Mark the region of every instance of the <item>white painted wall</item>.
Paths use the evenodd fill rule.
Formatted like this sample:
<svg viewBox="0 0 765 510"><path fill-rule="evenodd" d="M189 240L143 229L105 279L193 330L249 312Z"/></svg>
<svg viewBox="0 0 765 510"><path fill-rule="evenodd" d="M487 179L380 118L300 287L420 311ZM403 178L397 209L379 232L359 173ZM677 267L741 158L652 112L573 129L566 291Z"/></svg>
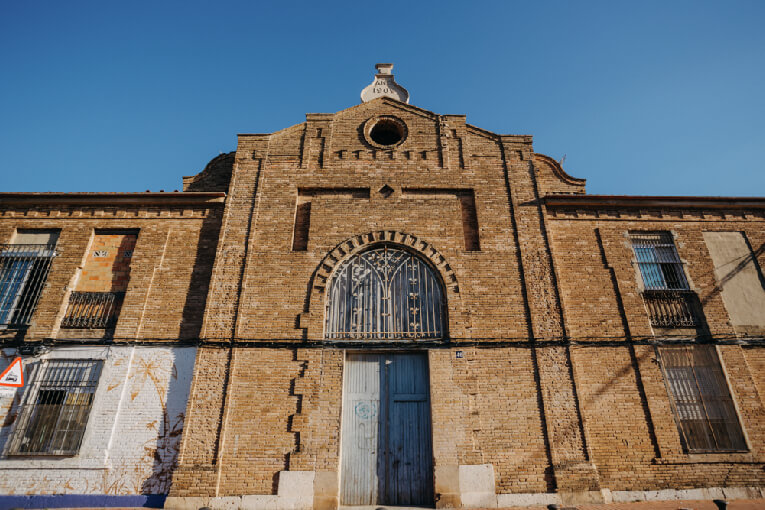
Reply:
<svg viewBox="0 0 765 510"><path fill-rule="evenodd" d="M70 457L10 457L5 454L6 445L14 426L23 392L20 388L15 395L0 397L0 494L112 494L116 495L165 494L169 489L173 467L177 456L196 353L195 347L93 346L58 347L36 358L27 357L22 360L27 367L36 360L61 358L80 359L103 359L104 363L81 448L77 455ZM15 350L5 348L0 364L1 371L17 356ZM30 371L25 367L25 379ZM26 380L26 389L31 381Z"/></svg>

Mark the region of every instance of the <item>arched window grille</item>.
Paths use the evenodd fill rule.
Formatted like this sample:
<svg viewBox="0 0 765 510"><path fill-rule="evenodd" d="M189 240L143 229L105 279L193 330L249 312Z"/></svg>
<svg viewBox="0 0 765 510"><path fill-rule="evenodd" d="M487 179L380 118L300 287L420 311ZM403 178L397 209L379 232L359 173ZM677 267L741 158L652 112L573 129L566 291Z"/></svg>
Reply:
<svg viewBox="0 0 765 510"><path fill-rule="evenodd" d="M335 272L330 285L326 313L326 339L363 339L380 340L436 339L444 337L444 308L442 287L433 269L424 261L410 252L392 246L384 245L355 255L341 265Z"/></svg>

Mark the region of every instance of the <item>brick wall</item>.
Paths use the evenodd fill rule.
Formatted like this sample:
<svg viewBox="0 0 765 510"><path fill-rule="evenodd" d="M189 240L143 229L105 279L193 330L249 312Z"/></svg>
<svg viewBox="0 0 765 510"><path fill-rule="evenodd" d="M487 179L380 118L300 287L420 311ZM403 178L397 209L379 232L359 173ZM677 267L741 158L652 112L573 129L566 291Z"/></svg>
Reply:
<svg viewBox="0 0 765 510"><path fill-rule="evenodd" d="M75 286L75 290L85 292L123 292L127 290L130 274L130 263L138 234L124 233L103 233L95 232L80 275Z"/></svg>
<svg viewBox="0 0 765 510"><path fill-rule="evenodd" d="M744 454L689 455L683 452L665 384L652 342L679 340L700 335L724 343L736 338L714 274L712 261L702 235L703 231L742 231L758 247L764 226L762 214L756 211L737 213L713 210L645 210L583 209L577 210L552 208L548 223L567 327L572 338L586 344L574 349L574 367L590 448L603 485L613 490L635 490L724 486L756 486L764 483L760 467L765 459L762 449L764 408L760 390L758 363L764 348L720 345L718 351L743 428L749 439L751 452ZM691 288L698 293L707 326L699 330L692 328L652 328L640 291L642 283L628 234L632 231L668 231L674 234L675 243Z"/></svg>
<svg viewBox="0 0 765 510"><path fill-rule="evenodd" d="M336 505L341 437L343 369L346 350L368 349L367 344L324 343L326 296L334 270L352 255L382 243L398 245L428 261L444 285L447 339L428 346L406 341L378 348L427 351L429 359L434 465L439 506L461 501L440 496L452 491L448 475L466 466L492 466L496 494L587 493L678 488L763 485L763 349L731 327L703 235L704 230L743 231L761 267L765 264L765 220L761 206L692 204L636 207L612 199L610 205L556 205L543 197L584 198L584 181L567 175L556 160L534 153L530 135L497 135L467 124L464 115L440 115L387 99L379 99L333 114L307 114L305 122L272 134L240 134L236 152L216 157L199 175L183 178L187 191L227 191L226 199L187 193L124 199L112 206L81 197L24 201L0 196L0 242L10 239L15 229L60 229L58 253L29 329L0 332L4 340L112 341L81 332L66 333L59 326L70 290L105 290L107 281L126 282L127 266L91 257L101 245L113 248L125 242L106 231L137 231L123 306L113 336L113 342L199 342L185 416L183 439L170 493L175 497L275 495L283 471L314 471L323 498ZM751 449L747 453L690 455L683 451L654 344L698 336L714 342ZM704 327L666 330L650 327L628 234L631 230L672 231L688 280L704 306ZM392 114L407 125L406 140L388 149L365 139L369 121Z"/></svg>
<svg viewBox="0 0 765 510"><path fill-rule="evenodd" d="M60 322L71 290L86 291L116 291L126 285L126 295L113 336L117 340L151 340L195 339L199 334L220 224L221 202L200 203L181 206L164 205L136 198L133 204L120 207L87 206L83 204L43 203L32 208L26 205L0 199L0 241L8 243L16 229L55 229L61 231L56 248L57 253L28 329L0 331L0 337L38 341L45 338L67 338L73 335L60 329ZM131 258L122 256L132 243L124 234L106 236L98 232L106 229L136 232L136 237ZM106 258L94 258L94 252L102 249L108 253ZM74 334L75 338L88 337L88 331Z"/></svg>
<svg viewBox="0 0 765 510"><path fill-rule="evenodd" d="M39 354L22 356L27 372L27 385L12 396L0 398L0 414L4 419L0 432L0 451L16 425L19 405L35 379L28 370L42 359L98 359L104 362L82 444L75 457L34 456L23 458L4 456L0 459L2 494L60 494L128 495L167 494L176 464L197 347L183 346L198 340L221 219L223 200L222 194L154 194L31 194L27 195L3 194L0 198L0 242L8 242L21 229L51 229L59 232L56 252L29 327L1 330L0 337L4 343L2 369L19 353L18 342L46 345ZM104 330L60 328L71 291L88 292L126 292L115 329L107 335ZM135 342L157 343L153 346L135 346ZM28 476L32 468L39 476Z"/></svg>
<svg viewBox="0 0 765 510"><path fill-rule="evenodd" d="M645 212L635 219L612 209L594 213L541 206L545 194L583 195L585 181L568 176L556 161L533 152L531 136L496 135L468 125L463 115L439 115L381 98L334 114L308 114L306 122L269 135L239 135L202 336L235 346L201 348L189 410L182 460L172 490L176 496L275 494L280 470L326 472L330 484L337 484L342 397L343 346L323 346L326 289L333 270L347 257L381 241L403 245L430 261L445 284L449 345L429 349L435 475L460 465L493 464L497 493L561 492L763 484L760 455L762 402L755 385L759 349L724 346L719 350L753 448L748 454L691 458L682 452L662 376L649 340L656 337L647 320L626 233L631 229L669 229L678 232L678 246L714 334L734 335L719 296L696 212ZM368 120L392 114L407 124L407 138L393 149L384 149L364 139ZM717 228L746 231L753 246L763 243L763 216L755 212L729 212L715 218Z"/></svg>

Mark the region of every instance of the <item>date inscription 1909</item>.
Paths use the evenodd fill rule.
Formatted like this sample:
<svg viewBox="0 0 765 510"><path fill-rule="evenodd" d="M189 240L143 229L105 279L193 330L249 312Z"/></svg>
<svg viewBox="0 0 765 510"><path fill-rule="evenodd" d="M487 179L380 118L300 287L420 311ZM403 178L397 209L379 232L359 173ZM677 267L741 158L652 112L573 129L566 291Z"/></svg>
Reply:
<svg viewBox="0 0 765 510"><path fill-rule="evenodd" d="M388 87L388 83L384 80L376 80L373 87L372 92L375 93L380 93L384 94L387 93L397 93L397 91Z"/></svg>

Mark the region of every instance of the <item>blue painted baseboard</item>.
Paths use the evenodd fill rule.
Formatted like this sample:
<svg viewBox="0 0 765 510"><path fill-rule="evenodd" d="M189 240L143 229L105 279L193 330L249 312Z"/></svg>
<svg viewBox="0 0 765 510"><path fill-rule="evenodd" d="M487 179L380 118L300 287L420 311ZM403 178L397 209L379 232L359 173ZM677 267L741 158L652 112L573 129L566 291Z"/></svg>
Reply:
<svg viewBox="0 0 765 510"><path fill-rule="evenodd" d="M81 494L60 494L56 495L0 495L0 509L22 508L27 509L52 508L88 508L111 507L132 507L163 508L165 500L167 496L163 494L151 495L117 495Z"/></svg>

